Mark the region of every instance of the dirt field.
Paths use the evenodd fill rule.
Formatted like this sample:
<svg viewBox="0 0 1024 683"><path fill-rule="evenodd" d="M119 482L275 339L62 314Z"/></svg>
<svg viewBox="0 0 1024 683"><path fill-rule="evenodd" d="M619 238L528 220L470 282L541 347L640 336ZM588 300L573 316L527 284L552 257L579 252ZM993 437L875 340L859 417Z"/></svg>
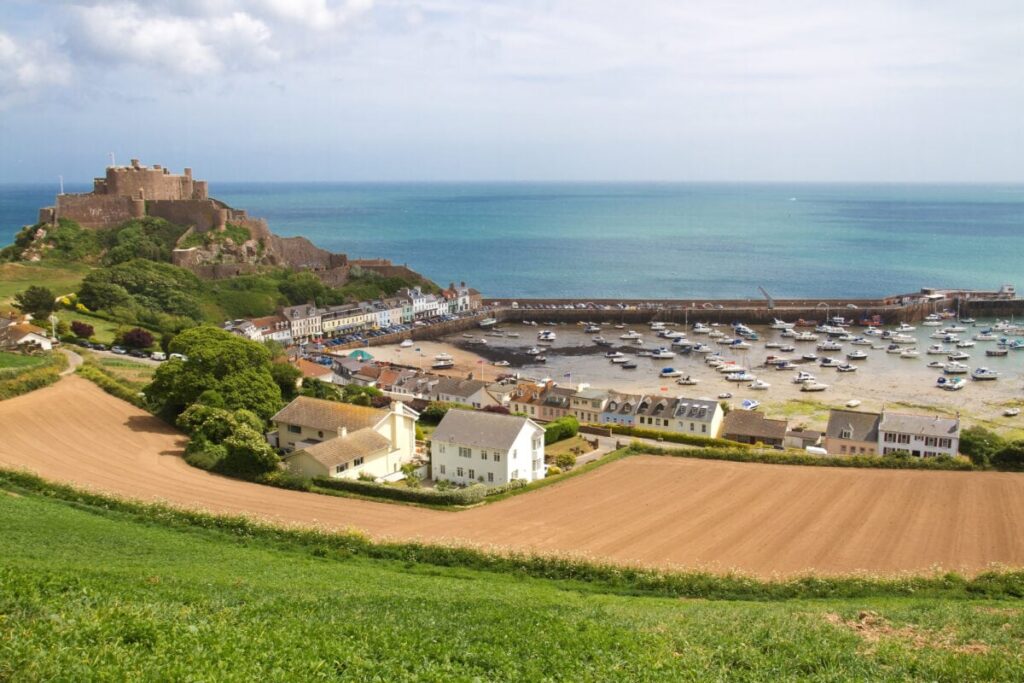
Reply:
<svg viewBox="0 0 1024 683"><path fill-rule="evenodd" d="M1024 566L1024 475L988 473L902 472L773 466L635 456L556 486L470 511L444 512L274 489L218 477L192 468L178 457L184 438L146 414L106 394L74 375L51 387L0 403L0 466L29 469L47 478L137 499L156 500L217 512L244 513L279 522L363 530L378 538L417 539L586 556L606 560L655 566L736 570L761 576L815 571L823 573L927 571L936 567L973 572L997 563Z"/></svg>

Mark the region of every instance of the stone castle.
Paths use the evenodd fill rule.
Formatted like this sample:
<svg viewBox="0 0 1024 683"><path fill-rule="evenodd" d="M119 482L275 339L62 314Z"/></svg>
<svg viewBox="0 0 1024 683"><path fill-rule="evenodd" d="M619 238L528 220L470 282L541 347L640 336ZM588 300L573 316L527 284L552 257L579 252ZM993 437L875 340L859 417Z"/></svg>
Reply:
<svg viewBox="0 0 1024 683"><path fill-rule="evenodd" d="M316 246L304 237L281 237L271 232L265 220L249 217L246 211L233 208L208 195L208 182L194 179L190 168L185 168L183 174L174 174L160 165L146 166L132 158L130 166L107 166L105 177L95 178L92 193L58 194L55 205L39 210L39 223L44 226L56 224L59 219L70 219L89 229L112 228L132 219L155 217L188 228L178 244L195 243L189 236L225 230L229 224L245 228L251 237L239 245L230 240L206 240L205 245L174 249L171 262L206 278L230 277L255 271L268 266L280 266L314 271L327 285L339 286L347 281L351 267L356 266L386 276L421 277L405 266L396 266L386 259L350 260L345 254L333 253Z"/></svg>

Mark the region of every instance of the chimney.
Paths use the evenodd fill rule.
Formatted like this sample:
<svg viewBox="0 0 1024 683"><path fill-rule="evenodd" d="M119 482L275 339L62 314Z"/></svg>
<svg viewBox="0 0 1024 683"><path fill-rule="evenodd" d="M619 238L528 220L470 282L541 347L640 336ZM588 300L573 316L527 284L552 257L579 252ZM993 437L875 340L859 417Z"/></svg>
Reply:
<svg viewBox="0 0 1024 683"><path fill-rule="evenodd" d="M343 426L340 426L337 431L338 435L339 438L343 438L347 437L347 433L348 433L347 427Z"/></svg>

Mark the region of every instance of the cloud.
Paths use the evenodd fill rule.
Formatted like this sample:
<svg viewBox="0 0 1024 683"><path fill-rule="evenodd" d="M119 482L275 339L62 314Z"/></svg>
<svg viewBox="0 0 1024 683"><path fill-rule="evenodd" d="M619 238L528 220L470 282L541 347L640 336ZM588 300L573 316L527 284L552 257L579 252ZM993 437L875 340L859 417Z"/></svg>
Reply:
<svg viewBox="0 0 1024 683"><path fill-rule="evenodd" d="M0 31L0 106L5 108L17 103L29 100L49 87L62 86L69 82L71 75L71 66L62 55L55 53L47 43L41 40L20 41Z"/></svg>

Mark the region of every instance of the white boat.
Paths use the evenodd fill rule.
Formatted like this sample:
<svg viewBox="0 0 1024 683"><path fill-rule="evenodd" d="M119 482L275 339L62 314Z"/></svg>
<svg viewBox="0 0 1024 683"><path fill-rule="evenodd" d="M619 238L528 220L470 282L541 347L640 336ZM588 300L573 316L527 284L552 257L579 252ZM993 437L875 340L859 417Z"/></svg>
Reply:
<svg viewBox="0 0 1024 683"><path fill-rule="evenodd" d="M629 358L625 356L616 357L611 359L611 363L616 364L623 364L629 362Z"/></svg>
<svg viewBox="0 0 1024 683"><path fill-rule="evenodd" d="M912 359L916 358L920 356L920 352L915 348L908 348L903 350L899 353L900 358L908 359Z"/></svg>
<svg viewBox="0 0 1024 683"><path fill-rule="evenodd" d="M547 359L545 355L539 355L534 357L534 361L538 363L546 363Z"/></svg>
<svg viewBox="0 0 1024 683"><path fill-rule="evenodd" d="M943 369L945 366L944 361L934 360L927 363L926 367L936 369Z"/></svg>
<svg viewBox="0 0 1024 683"><path fill-rule="evenodd" d="M654 352L650 350L639 350L636 355L639 357L650 357L652 356Z"/></svg>
<svg viewBox="0 0 1024 683"><path fill-rule="evenodd" d="M751 348L751 344L741 339L737 339L732 341L729 345L730 348L736 350L746 350Z"/></svg>
<svg viewBox="0 0 1024 683"><path fill-rule="evenodd" d="M819 339L818 335L812 333L806 332L801 332L793 337L794 341L799 342L815 342Z"/></svg>
<svg viewBox="0 0 1024 683"><path fill-rule="evenodd" d="M557 337L556 333L551 330L540 330L537 335L538 340L541 341L553 342Z"/></svg>
<svg viewBox="0 0 1024 683"><path fill-rule="evenodd" d="M526 351L527 356L528 355L535 356L542 354L541 350L536 347L532 347Z"/></svg>
<svg viewBox="0 0 1024 683"><path fill-rule="evenodd" d="M711 347L701 343L697 343L693 348L692 351L699 354L710 354L713 350Z"/></svg>
<svg viewBox="0 0 1024 683"><path fill-rule="evenodd" d="M982 380L995 380L999 377L999 373L985 367L977 367L971 373L972 379L981 381Z"/></svg>
<svg viewBox="0 0 1024 683"><path fill-rule="evenodd" d="M845 405L846 407L851 408L855 408L861 405L861 401L856 399L850 399L852 400L847 401Z"/></svg>
<svg viewBox="0 0 1024 683"><path fill-rule="evenodd" d="M916 327L910 325L904 322L902 322L893 330L898 333L903 333L915 331Z"/></svg>
<svg viewBox="0 0 1024 683"><path fill-rule="evenodd" d="M849 342L854 345L867 346L872 346L873 344L871 341L863 337L856 337Z"/></svg>
<svg viewBox="0 0 1024 683"><path fill-rule="evenodd" d="M449 361L454 359L449 353L443 352L436 355L433 359L440 361Z"/></svg>
<svg viewBox="0 0 1024 683"><path fill-rule="evenodd" d="M926 353L930 355L945 355L949 353L949 350L940 344L933 344L927 349Z"/></svg>
<svg viewBox="0 0 1024 683"><path fill-rule="evenodd" d="M760 379L756 379L748 385L748 388L755 390L766 390L770 388L771 384Z"/></svg>
<svg viewBox="0 0 1024 683"><path fill-rule="evenodd" d="M998 341L998 336L989 331L988 333L984 331L974 335L973 338L976 341Z"/></svg>
<svg viewBox="0 0 1024 683"><path fill-rule="evenodd" d="M966 353L962 352L955 352L947 355L947 359L951 361L960 361L969 359L970 355Z"/></svg>
<svg viewBox="0 0 1024 683"><path fill-rule="evenodd" d="M963 378L950 378L943 376L937 377L936 386L944 390L950 391L954 391L962 389L966 383Z"/></svg>
<svg viewBox="0 0 1024 683"><path fill-rule="evenodd" d="M599 325L588 325L583 329L584 333L591 334L595 334L600 333L601 329Z"/></svg>
<svg viewBox="0 0 1024 683"><path fill-rule="evenodd" d="M870 327L864 330L864 335L868 336L879 337L883 335L882 331L874 327Z"/></svg>
<svg viewBox="0 0 1024 683"><path fill-rule="evenodd" d="M784 338L795 338L798 334L792 329L788 329L781 332L780 336Z"/></svg>
<svg viewBox="0 0 1024 683"><path fill-rule="evenodd" d="M730 392L723 392L718 395L719 400L720 399L728 399L732 398L732 393Z"/></svg>
<svg viewBox="0 0 1024 683"><path fill-rule="evenodd" d="M621 352L615 351L611 351L606 353L604 357L610 359L619 358L625 356Z"/></svg>
<svg viewBox="0 0 1024 683"><path fill-rule="evenodd" d="M943 370L945 374L965 374L969 371L969 367L965 364L953 361L943 364Z"/></svg>
<svg viewBox="0 0 1024 683"><path fill-rule="evenodd" d="M484 319L479 322L479 326L482 328L486 328L494 326L498 323L497 318L489 317Z"/></svg>
<svg viewBox="0 0 1024 683"><path fill-rule="evenodd" d="M816 381L815 375L804 371L800 371L795 376L792 381L797 384L802 384Z"/></svg>
<svg viewBox="0 0 1024 683"><path fill-rule="evenodd" d="M745 371L741 371L739 372L734 372L726 375L725 380L732 382L751 382L757 379L755 375Z"/></svg>
<svg viewBox="0 0 1024 683"><path fill-rule="evenodd" d="M408 348L413 347L414 343L412 339L405 339L400 343L400 347L403 348Z"/></svg>
<svg viewBox="0 0 1024 683"><path fill-rule="evenodd" d="M1015 417L1020 414L1020 409L1015 407L1011 407L1003 411L1003 416L1008 417Z"/></svg>
<svg viewBox="0 0 1024 683"><path fill-rule="evenodd" d="M760 407L760 402L754 399L746 399L741 402L740 408L747 411L753 411Z"/></svg>
<svg viewBox="0 0 1024 683"><path fill-rule="evenodd" d="M642 338L642 335L635 331L631 330L621 335L620 334L620 339L629 340L638 340Z"/></svg>
<svg viewBox="0 0 1024 683"><path fill-rule="evenodd" d="M932 327L936 327L941 326L942 322L942 317L935 313L927 315L922 322L922 325Z"/></svg>
<svg viewBox="0 0 1024 683"><path fill-rule="evenodd" d="M781 352L788 353L792 353L796 350L794 346L790 345L786 345L779 348L780 353Z"/></svg>
<svg viewBox="0 0 1024 683"><path fill-rule="evenodd" d="M829 357L825 357L821 359L820 364L821 367L838 367L843 364L840 360L833 358Z"/></svg>
<svg viewBox="0 0 1024 683"><path fill-rule="evenodd" d="M863 360L868 358L868 354L862 350L855 350L846 354L846 358L850 360Z"/></svg>
<svg viewBox="0 0 1024 683"><path fill-rule="evenodd" d="M891 339L893 343L899 344L910 345L912 344L916 345L917 341L914 337L909 335L903 334L895 334Z"/></svg>
<svg viewBox="0 0 1024 683"><path fill-rule="evenodd" d="M783 330L792 329L795 325L795 323L788 323L777 318L775 318L770 326L771 329L779 330Z"/></svg>
<svg viewBox="0 0 1024 683"><path fill-rule="evenodd" d="M745 372L746 368L741 367L734 362L728 362L724 363L716 368L717 371L722 374L729 374L739 372Z"/></svg>
<svg viewBox="0 0 1024 683"><path fill-rule="evenodd" d="M806 392L818 392L826 390L828 387L828 385L819 382L813 381L811 382L803 383L799 391Z"/></svg>
<svg viewBox="0 0 1024 683"><path fill-rule="evenodd" d="M964 340L956 342L956 347L961 349L966 348L972 348L976 346L975 341L971 340Z"/></svg>
<svg viewBox="0 0 1024 683"><path fill-rule="evenodd" d="M676 383L679 385L690 386L698 384L699 380L688 375L687 376L679 378Z"/></svg>
<svg viewBox="0 0 1024 683"><path fill-rule="evenodd" d="M659 377L665 378L678 377L682 377L682 372L675 369L671 367L667 367L662 369L659 373Z"/></svg>
<svg viewBox="0 0 1024 683"><path fill-rule="evenodd" d="M966 331L966 327L959 325L952 325L944 328L943 327L943 331L947 333L962 333Z"/></svg>
<svg viewBox="0 0 1024 683"><path fill-rule="evenodd" d="M845 363L840 365L836 368L838 372L847 373L853 372L857 371L858 367L848 363Z"/></svg>
<svg viewBox="0 0 1024 683"><path fill-rule="evenodd" d="M712 331L711 328L704 324L698 322L693 326L692 331L695 334L708 334Z"/></svg>
<svg viewBox="0 0 1024 683"><path fill-rule="evenodd" d="M662 360L663 359L670 359L675 357L677 355L675 353L663 347L662 347L650 353L652 359Z"/></svg>
<svg viewBox="0 0 1024 683"><path fill-rule="evenodd" d="M765 343L765 349L777 349L782 347L782 343L777 341L770 341Z"/></svg>
<svg viewBox="0 0 1024 683"><path fill-rule="evenodd" d="M498 361L494 362L494 365L498 367L507 367L510 365L509 361L503 360Z"/></svg>
<svg viewBox="0 0 1024 683"><path fill-rule="evenodd" d="M828 340L820 343L816 345L817 350L822 351L842 351L842 345L832 340Z"/></svg>
<svg viewBox="0 0 1024 683"><path fill-rule="evenodd" d="M447 360L437 360L431 365L432 369L440 370L441 369L449 369L454 367L454 361L449 359Z"/></svg>
<svg viewBox="0 0 1024 683"><path fill-rule="evenodd" d="M885 348L886 353L893 354L898 354L902 353L902 348L897 344L893 343Z"/></svg>
<svg viewBox="0 0 1024 683"><path fill-rule="evenodd" d="M808 353L801 356L802 360L810 362L814 362L818 360L818 356L813 353Z"/></svg>

